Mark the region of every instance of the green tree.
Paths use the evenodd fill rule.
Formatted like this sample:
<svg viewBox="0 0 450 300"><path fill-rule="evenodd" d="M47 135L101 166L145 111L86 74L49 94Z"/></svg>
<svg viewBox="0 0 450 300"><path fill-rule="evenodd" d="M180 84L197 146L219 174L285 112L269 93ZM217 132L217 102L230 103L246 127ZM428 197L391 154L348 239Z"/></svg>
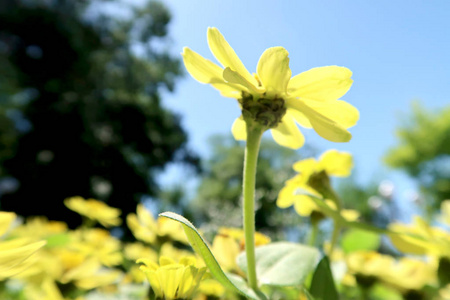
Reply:
<svg viewBox="0 0 450 300"><path fill-rule="evenodd" d="M384 158L386 163L390 166L397 169L403 170L418 182L425 197L425 208L429 210L437 209L441 202L450 198L450 106L434 111L428 110L416 101L412 106L412 110L411 114L404 118L403 123L397 131L398 144L389 150Z"/></svg>
<svg viewBox="0 0 450 300"><path fill-rule="evenodd" d="M190 206L191 212L187 212L198 218L199 222L203 222L202 228L208 232L214 232L220 226L238 227L242 226L242 211L241 203L244 150L242 143L235 141L231 136L213 136L210 141L212 152L211 158L204 163L203 172L196 195ZM300 154L290 149L284 148L271 141L263 139L261 146L257 168L255 198L256 204L256 229L273 236L283 234L288 227L297 226L300 222L300 217L291 209L279 209L276 205L277 196L285 181L294 175L292 165L296 161L310 155L314 152L311 148L303 147Z"/></svg>
<svg viewBox="0 0 450 300"><path fill-rule="evenodd" d="M179 61L168 53L166 36L171 14L160 2L149 1L138 7L129 5L125 2L73 1L31 1L7 0L0 4L0 140L2 144L0 151L0 176L12 176L21 184L15 192L1 195L1 208L25 215L46 215L52 219L62 219L74 225L78 222L78 217L63 206L64 198L77 195L105 200L109 205L121 208L124 214L135 211L135 207L142 195L156 195L159 189L154 176L170 161L184 162L191 166L198 166L198 158L186 148L187 136L180 124L179 116L162 106L160 94L161 89L173 90L176 78L181 74ZM101 5L109 5L109 10L102 9Z"/></svg>

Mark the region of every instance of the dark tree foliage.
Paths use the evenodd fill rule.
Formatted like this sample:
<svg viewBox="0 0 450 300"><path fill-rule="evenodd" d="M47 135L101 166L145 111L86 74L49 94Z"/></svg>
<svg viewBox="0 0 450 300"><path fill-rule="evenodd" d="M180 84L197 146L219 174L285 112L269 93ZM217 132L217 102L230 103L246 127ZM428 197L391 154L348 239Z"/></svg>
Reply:
<svg viewBox="0 0 450 300"><path fill-rule="evenodd" d="M51 219L67 221L71 226L77 225L80 218L63 206L63 199L76 195L103 200L112 206L122 209L123 216L134 211L141 195L156 195L159 190L154 175L170 161L184 162L191 166L198 166L197 157L186 148L187 136L180 124L179 116L163 107L160 96L160 88L173 89L175 79L180 75L179 61L168 54L164 48L170 15L161 3L149 2L141 7L126 6L126 2L74 1L9 1L0 4L0 153L0 176L9 176L18 180L20 186L13 192L1 194L1 209L14 211L21 215L45 215ZM103 5L109 5L110 15L104 14Z"/></svg>

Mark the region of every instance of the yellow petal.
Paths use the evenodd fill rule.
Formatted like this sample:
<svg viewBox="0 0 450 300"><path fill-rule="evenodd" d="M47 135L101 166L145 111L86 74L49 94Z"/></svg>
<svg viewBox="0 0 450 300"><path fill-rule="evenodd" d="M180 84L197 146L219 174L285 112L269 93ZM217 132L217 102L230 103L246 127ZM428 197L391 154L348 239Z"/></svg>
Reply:
<svg viewBox="0 0 450 300"><path fill-rule="evenodd" d="M288 92L293 96L322 101L329 100L336 100L343 96L351 87L353 80L351 79L352 73L350 70L344 67L334 66L322 67L314 68L294 76L290 81L288 87Z"/></svg>
<svg viewBox="0 0 450 300"><path fill-rule="evenodd" d="M315 131L322 137L330 141L335 142L348 142L351 138L351 134L341 125L323 115L319 112L313 109L300 100L293 101L288 98L286 103L291 109L295 109L301 112L307 116L311 123Z"/></svg>
<svg viewBox="0 0 450 300"><path fill-rule="evenodd" d="M319 170L320 167L319 164L316 159L312 158L308 158L308 159L301 160L295 163L294 162L293 169L296 171L303 174L308 174L308 176L313 173Z"/></svg>
<svg viewBox="0 0 450 300"><path fill-rule="evenodd" d="M154 292L157 299L165 297L164 296L164 292L162 284L160 279L159 272L155 271L148 271L150 272L145 272L145 274L149 283L151 287Z"/></svg>
<svg viewBox="0 0 450 300"><path fill-rule="evenodd" d="M274 47L268 49L264 51L259 60L257 68L257 73L263 85L268 91L272 90L281 93L285 93L287 88L288 83L292 73L289 67L289 63L288 52L282 47Z"/></svg>
<svg viewBox="0 0 450 300"><path fill-rule="evenodd" d="M241 115L240 117L235 120L232 126L232 133L235 139L238 140L247 140L246 123Z"/></svg>
<svg viewBox="0 0 450 300"><path fill-rule="evenodd" d="M355 125L359 119L359 111L355 107L350 104L346 102L341 100L335 101L328 101L324 102L312 101L308 101L307 105L321 114L339 124L345 128L351 127Z"/></svg>
<svg viewBox="0 0 450 300"><path fill-rule="evenodd" d="M16 214L12 212L0 212L0 236L6 233L8 229L9 229L12 223L16 218Z"/></svg>
<svg viewBox="0 0 450 300"><path fill-rule="evenodd" d="M299 215L302 216L310 216L311 214L314 210L318 210L318 208L314 201L309 198L311 197L304 195L297 195L296 200L294 204L294 208Z"/></svg>
<svg viewBox="0 0 450 300"><path fill-rule="evenodd" d="M224 68L229 67L234 71L238 72L242 76L248 81L257 87L256 79L250 74L234 51L217 28L208 28L207 34L208 44L211 51L215 57L224 67Z"/></svg>
<svg viewBox="0 0 450 300"><path fill-rule="evenodd" d="M298 124L305 128L312 128L312 126L308 118L301 112L297 110L288 108L287 109L294 119ZM296 101L298 100L293 100Z"/></svg>
<svg viewBox="0 0 450 300"><path fill-rule="evenodd" d="M259 93L263 91L261 91L255 86L250 82L244 78L241 74L235 71L234 71L228 67L226 67L223 72L223 78L230 83L238 84L244 87L247 92Z"/></svg>
<svg viewBox="0 0 450 300"><path fill-rule="evenodd" d="M212 86L218 90L221 94L221 95L225 97L238 99L242 97L242 88L239 86L233 84L225 83L213 83Z"/></svg>
<svg viewBox="0 0 450 300"><path fill-rule="evenodd" d="M281 208L285 208L289 207L293 205L296 197L294 194L295 190L296 190L296 186L292 184L287 184L280 190L276 203L277 206Z"/></svg>
<svg viewBox="0 0 450 300"><path fill-rule="evenodd" d="M321 155L320 160L320 165L322 165L327 174L337 176L344 177L349 176L353 167L353 162L352 155L347 152L340 152L334 149L325 152Z"/></svg>
<svg viewBox="0 0 450 300"><path fill-rule="evenodd" d="M272 136L277 143L288 148L297 149L303 146L304 142L304 137L298 128L294 121L293 117L287 111L286 114L282 119L282 122L275 128L271 129Z"/></svg>
<svg viewBox="0 0 450 300"><path fill-rule="evenodd" d="M224 83L222 75L223 69L209 60L205 59L200 55L187 47L184 47L182 55L185 66L187 70L193 78L202 83Z"/></svg>
<svg viewBox="0 0 450 300"><path fill-rule="evenodd" d="M0 242L0 277L6 276L7 271L9 276L19 271L22 263L29 257L38 250L46 244L46 241L41 241L32 243L28 243L27 239L15 239L12 240Z"/></svg>

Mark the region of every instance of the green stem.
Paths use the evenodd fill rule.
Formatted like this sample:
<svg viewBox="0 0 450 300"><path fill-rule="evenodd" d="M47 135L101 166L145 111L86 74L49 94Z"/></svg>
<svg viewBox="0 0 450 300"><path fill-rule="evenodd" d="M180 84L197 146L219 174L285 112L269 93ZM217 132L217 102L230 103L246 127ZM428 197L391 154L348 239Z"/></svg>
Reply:
<svg viewBox="0 0 450 300"><path fill-rule="evenodd" d="M258 290L257 281L255 255L255 242L254 238L255 232L255 201L254 197L255 191L255 185L256 169L260 143L263 131L261 128L256 127L252 127L247 124L247 140L245 152L243 178L243 221L245 237L245 246L247 261L247 273L249 286L254 290Z"/></svg>
<svg viewBox="0 0 450 300"><path fill-rule="evenodd" d="M314 220L311 224L311 231L309 239L309 245L311 246L315 246L315 243L316 245L319 229L319 222L315 221Z"/></svg>
<svg viewBox="0 0 450 300"><path fill-rule="evenodd" d="M331 242L329 250L328 256L331 259L332 254L337 243L341 228L341 224L336 220L334 220L334 226L332 234Z"/></svg>

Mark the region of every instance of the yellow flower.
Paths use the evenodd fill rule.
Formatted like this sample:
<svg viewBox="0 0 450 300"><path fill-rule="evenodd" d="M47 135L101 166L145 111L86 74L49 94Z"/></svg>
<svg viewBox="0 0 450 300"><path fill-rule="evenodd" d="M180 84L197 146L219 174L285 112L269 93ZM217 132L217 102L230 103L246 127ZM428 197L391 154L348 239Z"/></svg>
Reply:
<svg viewBox="0 0 450 300"><path fill-rule="evenodd" d="M366 276L372 276L381 278L386 275L388 271L394 263L395 261L393 257L387 255L383 255L374 251L356 251L351 253L346 257L346 261L347 265L349 271L354 274L358 274Z"/></svg>
<svg viewBox="0 0 450 300"><path fill-rule="evenodd" d="M415 290L420 290L427 284L433 283L436 279L436 266L417 259L404 257L397 260L390 256L381 254L374 251L357 251L349 254L346 259L347 266L350 273L359 276L370 277L384 283L394 287L400 291Z"/></svg>
<svg viewBox="0 0 450 300"><path fill-rule="evenodd" d="M115 282L122 276L122 272L118 270L105 268L94 258L85 261L78 266L70 270L64 274L60 281L63 283L73 282L78 288L87 290L95 288L102 286L109 285Z"/></svg>
<svg viewBox="0 0 450 300"><path fill-rule="evenodd" d="M302 216L310 216L313 211L320 211L320 209L311 198L309 195L313 196L327 198L326 202L329 207L333 209L337 209L337 201L329 183L329 176L345 177L350 175L351 170L353 166L353 161L350 153L342 152L335 150L329 150L322 154L318 161L313 158L298 161L293 165L293 169L300 173L287 181L285 185L280 192L277 201L277 206L281 208L286 208L293 205L297 213ZM359 216L353 211L347 210L343 210L342 215L351 222ZM299 189L303 191L301 194L298 193Z"/></svg>
<svg viewBox="0 0 450 300"><path fill-rule="evenodd" d="M167 218L159 217L156 221L151 213L140 203L137 207L137 214L129 214L127 217L127 224L133 234L138 240L152 244L156 241L157 237L168 237L173 240L188 244L187 239L181 225L177 222L173 222Z"/></svg>
<svg viewBox="0 0 450 300"><path fill-rule="evenodd" d="M0 237L4 235L10 228L12 224L15 220L17 216L16 215L15 213L9 212L0 212Z"/></svg>
<svg viewBox="0 0 450 300"><path fill-rule="evenodd" d="M300 148L304 143L304 138L295 123L307 128L313 128L321 137L334 142L346 142L351 139L351 135L346 129L355 125L360 116L358 110L349 104L338 99L348 91L352 84L351 71L343 67L329 66L310 69L291 78L288 53L283 47L273 47L264 51L259 60L256 74L250 74L218 29L214 28L208 28L207 37L210 50L223 68L186 47L182 53L185 66L193 78L202 83L209 84L220 91L223 96L237 99L243 114L234 123L232 127L232 133L237 140L246 140L246 122L256 122L265 129L271 129L272 136L278 144L295 149Z"/></svg>
<svg viewBox="0 0 450 300"><path fill-rule="evenodd" d="M76 197L72 197L65 200L64 203L68 208L92 220L98 221L101 224L106 227L117 226L121 224L120 216L121 212L119 209L111 207L107 205L103 202L93 199L88 199L86 200L81 197L77 196Z"/></svg>
<svg viewBox="0 0 450 300"><path fill-rule="evenodd" d="M31 284L27 284L24 289L25 299L34 300L64 300L64 298L56 283L53 279L49 278L45 278L40 285Z"/></svg>
<svg viewBox="0 0 450 300"><path fill-rule="evenodd" d="M241 272L236 262L237 257L245 248L244 230L237 228L229 228L223 227L219 229L218 234L214 237L211 249L219 263L222 268L227 271L232 271L237 273ZM271 240L269 237L259 232L255 232L255 245L256 247L268 244Z"/></svg>
<svg viewBox="0 0 450 300"><path fill-rule="evenodd" d="M415 216L411 225L407 225L400 223L394 223L389 225L389 229L394 232L390 237L392 242L397 249L402 252L419 255L430 255L440 257L446 257L450 258L450 233L438 227L432 227L421 218L419 216Z"/></svg>
<svg viewBox="0 0 450 300"><path fill-rule="evenodd" d="M447 284L447 285L440 289L439 292L439 296L442 297L438 299L443 300L450 299L450 284Z"/></svg>
<svg viewBox="0 0 450 300"><path fill-rule="evenodd" d="M13 276L27 269L33 262L33 261L28 258L47 243L44 241L33 242L28 238L17 238L4 241L0 241L0 280ZM16 219L16 214L9 212L0 212L0 236L5 234Z"/></svg>
<svg viewBox="0 0 450 300"><path fill-rule="evenodd" d="M59 221L50 221L44 217L40 216L34 216L36 217L31 217L26 220L26 223L23 224L14 229L12 233L15 236L27 237L31 237L35 239L46 239L53 236L60 236L67 232L68 228L67 224L63 222Z"/></svg>
<svg viewBox="0 0 450 300"><path fill-rule="evenodd" d="M73 237L74 241L70 245L70 249L85 256L85 257L94 258L103 265L108 267L118 265L122 262L121 245L120 241L116 238L110 235L110 233L106 230L98 228L92 228L87 230L82 230L74 232Z"/></svg>
<svg viewBox="0 0 450 300"><path fill-rule="evenodd" d="M450 226L450 200L446 200L441 203L441 212L440 221L448 226Z"/></svg>
<svg viewBox="0 0 450 300"><path fill-rule="evenodd" d="M402 291L415 290L421 290L424 286L428 284L435 283L437 270L433 264L424 262L420 260L407 257L403 257L398 260L395 264L393 264L386 274L383 276L382 281Z"/></svg>
<svg viewBox="0 0 450 300"><path fill-rule="evenodd" d="M159 265L150 260L144 259L140 259L136 262L142 264L140 268L145 274L155 294L157 299L192 299L192 297L199 285L206 271L206 267L199 269L195 267L196 262L194 257L184 257L177 263L172 259L162 256L164 257L160 257Z"/></svg>
<svg viewBox="0 0 450 300"><path fill-rule="evenodd" d="M124 250L124 256L128 259L134 261L135 261L139 258L144 257L151 257L153 261L157 261L157 253L152 249L148 247L141 243L136 242L134 243L130 243L125 245Z"/></svg>

